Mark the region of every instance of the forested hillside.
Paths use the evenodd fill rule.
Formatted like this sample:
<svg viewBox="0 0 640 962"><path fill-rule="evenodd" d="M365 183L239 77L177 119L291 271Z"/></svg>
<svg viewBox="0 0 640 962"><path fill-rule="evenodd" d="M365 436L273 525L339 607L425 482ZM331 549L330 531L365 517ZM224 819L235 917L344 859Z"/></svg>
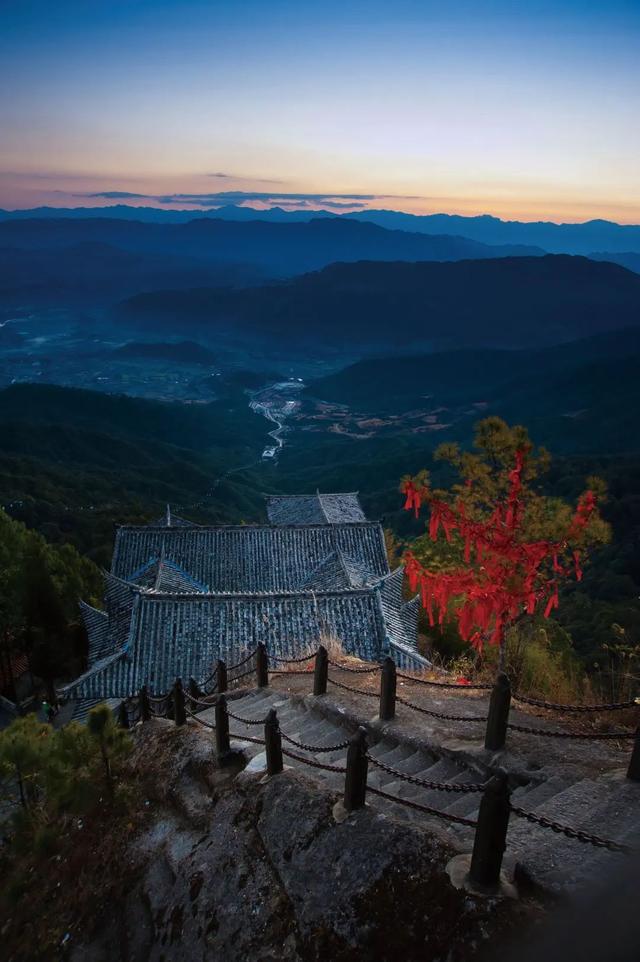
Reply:
<svg viewBox="0 0 640 962"><path fill-rule="evenodd" d="M508 347L534 349L593 334L635 326L640 322L640 276L618 265L559 255L444 262L336 264L285 283L235 291L207 289L140 294L121 303L115 316L121 323L153 331L195 332L212 337L219 331L258 338L268 351L312 350L319 354L357 348L360 357L390 350Z"/></svg>
<svg viewBox="0 0 640 962"><path fill-rule="evenodd" d="M69 541L105 566L110 562L114 523L150 519L163 513L167 501L193 515L215 521L237 521L256 516L263 502L250 486L226 478L227 473L258 458L265 432L260 420L248 410L245 398L202 405L171 404L50 386L20 385L0 392L0 503L25 522L43 532L52 542Z"/></svg>

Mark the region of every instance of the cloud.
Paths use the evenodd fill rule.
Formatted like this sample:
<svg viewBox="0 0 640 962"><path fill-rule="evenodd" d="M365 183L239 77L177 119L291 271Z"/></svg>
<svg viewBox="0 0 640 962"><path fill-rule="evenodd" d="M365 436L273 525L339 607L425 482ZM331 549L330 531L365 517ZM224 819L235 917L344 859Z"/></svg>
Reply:
<svg viewBox="0 0 640 962"><path fill-rule="evenodd" d="M95 199L132 199L145 200L164 205L188 205L206 208L227 205L237 205L254 202L271 204L286 207L309 207L320 205L333 209L363 208L369 202L391 199L399 200L422 200L419 196L403 195L345 193L295 193L271 191L267 192L253 191L225 191L206 193L173 193L161 195L155 195L109 190L85 194L75 194L74 196Z"/></svg>
<svg viewBox="0 0 640 962"><path fill-rule="evenodd" d="M274 184L280 184L285 183L281 180L270 178L263 178L223 172L214 172L212 173L207 173L205 176L213 178L228 179L236 181L248 181L257 183Z"/></svg>
<svg viewBox="0 0 640 962"><path fill-rule="evenodd" d="M148 195L134 192L112 190L93 193L76 194L73 196L89 198L114 199L153 199L148 197Z"/></svg>

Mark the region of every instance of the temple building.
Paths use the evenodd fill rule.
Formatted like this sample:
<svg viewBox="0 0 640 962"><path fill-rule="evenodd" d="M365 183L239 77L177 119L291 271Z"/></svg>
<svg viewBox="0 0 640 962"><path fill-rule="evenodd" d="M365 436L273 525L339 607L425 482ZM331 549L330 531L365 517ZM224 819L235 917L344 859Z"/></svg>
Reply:
<svg viewBox="0 0 640 962"><path fill-rule="evenodd" d="M167 512L164 518L144 526L121 526L117 530L111 571L105 575L104 611L80 604L89 639L89 669L63 690L64 697L84 705L135 695L144 684L154 694L166 693L177 677L203 684L221 659L232 665L262 642L273 657L293 658L316 648L324 639L338 639L345 651L374 662L389 654L404 668L427 668L429 664L417 651L418 598L402 601L403 568L390 572L381 524L366 520L356 493L271 497L267 504L268 524L215 526L199 526Z"/></svg>

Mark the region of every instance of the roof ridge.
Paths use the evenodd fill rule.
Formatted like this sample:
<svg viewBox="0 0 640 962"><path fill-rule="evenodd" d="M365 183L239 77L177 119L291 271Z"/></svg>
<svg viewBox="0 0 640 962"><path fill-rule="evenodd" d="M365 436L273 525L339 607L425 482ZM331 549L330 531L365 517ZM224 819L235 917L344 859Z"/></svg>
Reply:
<svg viewBox="0 0 640 962"><path fill-rule="evenodd" d="M314 496L314 494L285 494L281 495L270 495L267 497L267 501L274 500L308 499ZM358 495L359 491L326 492L322 494L316 489L315 496L324 497L337 497L349 495Z"/></svg>
<svg viewBox="0 0 640 962"><path fill-rule="evenodd" d="M102 609L97 608L82 599L78 600L78 604L81 609L84 608L108 618L107 612Z"/></svg>
<svg viewBox="0 0 640 962"><path fill-rule="evenodd" d="M356 595L368 596L373 594L373 586L365 586L358 588L353 587L342 589L336 588L328 589L306 588L287 591L256 591L228 592L205 592L196 594L195 598L199 601L213 600L267 598L299 598L307 596L329 596L338 595L346 597ZM158 600L194 600L194 592L181 592L140 588L137 592L141 597L147 599L152 598Z"/></svg>
<svg viewBox="0 0 640 962"><path fill-rule="evenodd" d="M210 525L192 525L196 532L235 529L241 531L270 530L276 532L284 529L321 528L326 528L326 522L300 522L298 523L277 524L269 523ZM364 520L354 521L340 521L331 523L333 528L346 527L351 528L358 526L380 527L380 521L373 521L365 518ZM117 531L139 531L143 532L155 529L167 531L166 526L157 524L137 525L117 525ZM178 526L172 525L170 531L182 533Z"/></svg>
<svg viewBox="0 0 640 962"><path fill-rule="evenodd" d="M154 585L156 588L159 586L163 568L165 556L165 545L163 540L160 551L160 555L158 559L157 564L156 575ZM169 506L167 506L167 507L169 511ZM169 520L170 522L170 515Z"/></svg>
<svg viewBox="0 0 640 962"><path fill-rule="evenodd" d="M323 497L317 489L316 495L319 505L321 513L327 523L330 523L322 498Z"/></svg>
<svg viewBox="0 0 640 962"><path fill-rule="evenodd" d="M122 648L114 652L105 656L97 661L81 675L65 686L59 689L59 692L64 695L75 688L88 679L100 673L126 654L126 649Z"/></svg>

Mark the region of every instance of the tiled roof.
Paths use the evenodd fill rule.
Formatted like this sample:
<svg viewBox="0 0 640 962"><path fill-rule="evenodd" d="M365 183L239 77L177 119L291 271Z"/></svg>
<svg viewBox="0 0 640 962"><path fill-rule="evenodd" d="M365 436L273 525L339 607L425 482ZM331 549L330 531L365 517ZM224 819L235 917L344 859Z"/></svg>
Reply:
<svg viewBox="0 0 640 962"><path fill-rule="evenodd" d="M290 496L278 496L270 497L267 502L267 514L271 524L279 525L302 524L335 524L354 523L366 521L366 517L361 507L357 493L318 494L312 495Z"/></svg>
<svg viewBox="0 0 640 962"><path fill-rule="evenodd" d="M234 664L240 652L253 649L259 641L265 643L268 651L283 657L295 657L303 648L316 646L327 636L339 638L347 651L369 660L376 660L384 651L387 632L378 593L370 589L361 591L223 596L219 595L184 596L141 593L137 595L133 610L130 639L117 655L104 659L66 688L66 693L75 698L118 697L135 694L143 684L158 693L166 691L178 677L203 681L210 675L219 657Z"/></svg>
<svg viewBox="0 0 640 962"><path fill-rule="evenodd" d="M388 573L388 564L382 529L378 523L359 523L292 526L254 525L183 528L160 526L123 526L117 530L112 572L117 577L128 580L139 576L144 567L161 557L169 560L191 578L212 592L295 591L331 553L339 549L348 558L376 577L381 577Z"/></svg>
<svg viewBox="0 0 640 962"><path fill-rule="evenodd" d="M377 576L373 575L356 561L349 559L338 549L326 557L320 564L300 585L300 589L310 589L318 591L337 590L346 590L365 587L380 580Z"/></svg>
<svg viewBox="0 0 640 962"><path fill-rule="evenodd" d="M380 582L380 592L382 608L391 638L411 651L417 651L417 640L419 605L419 596L403 603L402 591L403 587L404 567L397 568Z"/></svg>
<svg viewBox="0 0 640 962"><path fill-rule="evenodd" d="M98 660L115 649L110 637L108 613L99 610L81 601L79 607L88 638L88 663L90 667Z"/></svg>
<svg viewBox="0 0 640 962"><path fill-rule="evenodd" d="M231 665L260 642L279 657L297 657L301 651L316 647L326 636L339 639L346 651L367 660L378 660L390 650L404 668L429 664L416 653L418 601L402 602L402 568L390 573L381 526L365 521L356 494L318 496L273 498L269 502L270 525L201 527L178 523L168 510L165 520L148 526L125 526L118 528L111 573L106 575L105 613L83 605L83 614L90 636L90 669L65 690L73 698L88 699L117 698L135 694L144 683L157 694L169 689L177 677L204 682L220 657Z"/></svg>
<svg viewBox="0 0 640 962"><path fill-rule="evenodd" d="M171 561L166 559L154 559L142 567L139 571L134 573L129 580L139 586L150 590L181 593L206 593L208 588L192 578L182 569Z"/></svg>

